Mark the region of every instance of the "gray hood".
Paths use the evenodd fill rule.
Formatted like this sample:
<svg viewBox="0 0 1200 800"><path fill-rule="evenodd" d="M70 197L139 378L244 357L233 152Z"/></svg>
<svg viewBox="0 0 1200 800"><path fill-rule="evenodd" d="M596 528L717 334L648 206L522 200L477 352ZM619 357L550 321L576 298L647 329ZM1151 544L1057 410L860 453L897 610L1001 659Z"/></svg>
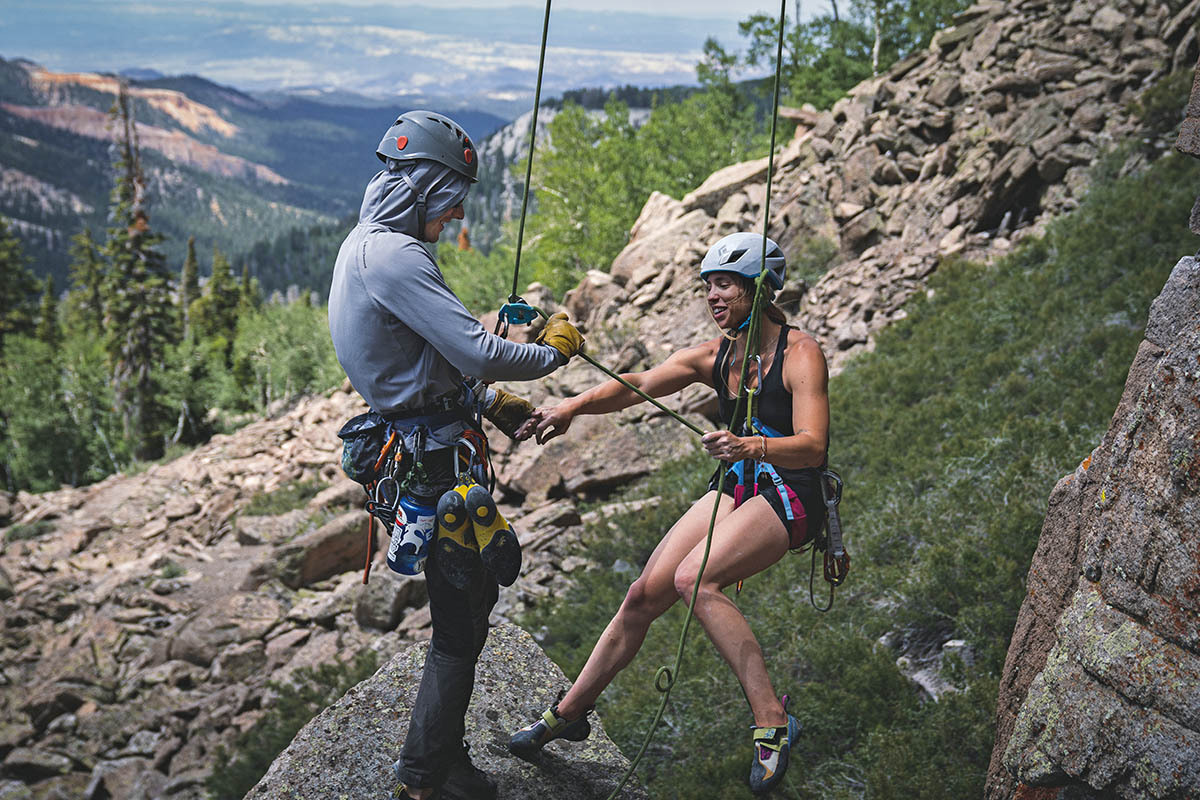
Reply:
<svg viewBox="0 0 1200 800"><path fill-rule="evenodd" d="M424 189L426 194L425 222L432 221L464 201L470 186L469 179L450 168L431 160L422 159L411 162L391 162L390 168L375 175L368 184L360 211L359 223L375 223L423 241L423 235L417 217L416 197L404 177L405 173L418 190Z"/></svg>

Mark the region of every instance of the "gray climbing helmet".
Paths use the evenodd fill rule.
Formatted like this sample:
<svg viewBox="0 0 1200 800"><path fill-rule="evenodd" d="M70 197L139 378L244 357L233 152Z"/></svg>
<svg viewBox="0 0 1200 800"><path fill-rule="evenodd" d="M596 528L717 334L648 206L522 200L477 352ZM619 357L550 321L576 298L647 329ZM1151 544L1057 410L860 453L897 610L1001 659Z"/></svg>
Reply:
<svg viewBox="0 0 1200 800"><path fill-rule="evenodd" d="M385 164L390 159L401 161L428 159L442 164L465 176L472 182L477 182L478 156L475 146L460 126L448 117L432 111L419 110L407 112L399 116L385 134L377 149L377 155Z"/></svg>
<svg viewBox="0 0 1200 800"><path fill-rule="evenodd" d="M755 280L762 270L763 235L746 232L739 232L723 237L708 250L701 263L700 278L715 272L731 272ZM777 291L783 287L786 267L785 255L777 243L767 237L766 248L767 283Z"/></svg>

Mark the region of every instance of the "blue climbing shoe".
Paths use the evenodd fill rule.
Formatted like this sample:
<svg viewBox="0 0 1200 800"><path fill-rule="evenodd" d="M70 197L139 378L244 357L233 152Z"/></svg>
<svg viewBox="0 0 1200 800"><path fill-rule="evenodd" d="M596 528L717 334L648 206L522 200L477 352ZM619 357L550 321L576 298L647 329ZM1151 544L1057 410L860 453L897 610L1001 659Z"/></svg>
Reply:
<svg viewBox="0 0 1200 800"><path fill-rule="evenodd" d="M518 539L505 518L499 511L487 490L477 484L471 486L465 496L466 507L472 521L479 554L484 566L502 586L510 586L517 578L520 570L522 554Z"/></svg>
<svg viewBox="0 0 1200 800"><path fill-rule="evenodd" d="M801 727L799 721L788 713L786 726L753 728L754 759L752 763L749 779L749 787L754 794L762 794L770 791L777 786L788 768L790 749L798 738Z"/></svg>
<svg viewBox="0 0 1200 800"><path fill-rule="evenodd" d="M537 721L513 734L508 745L510 752L519 757L528 759L537 755L545 744L559 738L571 741L583 741L590 735L591 729L586 712L576 720L569 721L558 715L557 704L548 709Z"/></svg>
<svg viewBox="0 0 1200 800"><path fill-rule="evenodd" d="M467 485L460 485L443 493L437 504L436 516L437 522L437 534L435 546L435 563L442 573L455 588L462 590L468 585L473 575L479 572L481 565L480 555L477 547L471 519L464 499L469 492Z"/></svg>

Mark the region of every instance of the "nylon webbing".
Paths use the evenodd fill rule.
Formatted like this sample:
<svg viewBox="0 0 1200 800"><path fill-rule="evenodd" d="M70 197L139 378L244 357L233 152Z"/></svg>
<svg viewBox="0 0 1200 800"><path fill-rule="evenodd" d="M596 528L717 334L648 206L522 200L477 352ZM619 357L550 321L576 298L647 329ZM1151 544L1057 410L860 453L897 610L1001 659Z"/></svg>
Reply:
<svg viewBox="0 0 1200 800"><path fill-rule="evenodd" d="M760 342L759 299L767 272L766 251L766 240L770 219L770 205L778 113L780 98L781 67L786 7L786 0L781 0L780 9L771 130L763 224L762 258L760 272L755 282L755 289L738 387L738 398L730 423L737 419L742 398L747 395L746 387L751 351L757 353ZM680 637L673 667L661 666L654 677L655 687L663 696L646 737L620 782L607 799L614 800L633 774L645 753L662 719L673 686L680 669L700 584L710 553L716 518L728 470L721 469L706 538L704 553L692 591Z"/></svg>

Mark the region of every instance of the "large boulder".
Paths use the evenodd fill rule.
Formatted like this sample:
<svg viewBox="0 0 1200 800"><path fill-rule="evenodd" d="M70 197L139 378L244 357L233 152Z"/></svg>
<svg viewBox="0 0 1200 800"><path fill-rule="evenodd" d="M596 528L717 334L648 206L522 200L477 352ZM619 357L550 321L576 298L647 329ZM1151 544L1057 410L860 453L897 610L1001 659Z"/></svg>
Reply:
<svg viewBox="0 0 1200 800"><path fill-rule="evenodd" d="M1200 796L1200 540L1200 401L1200 261L1184 257L1151 309L1149 324L1109 430L1088 460L1056 486L1028 578L1028 594L1019 615L1002 678L997 715L997 736L988 778L988 800L1028 797L1033 786L1045 800L1070 797L1179 798Z"/></svg>
<svg viewBox="0 0 1200 800"><path fill-rule="evenodd" d="M510 733L533 719L550 704L568 684L562 671L549 660L527 633L509 624L492 629L477 669L476 686L465 724L472 761L498 781L500 797L605 798L613 791L629 764L605 733L599 719L593 714L591 736L583 743L551 742L536 764L521 760L508 753L506 746ZM301 730L245 800L299 800L303 798L386 797L396 784L391 767L406 738L406 728L421 675L427 645L417 643L400 652L371 678L358 685ZM622 798L647 797L634 778L623 791Z"/></svg>

